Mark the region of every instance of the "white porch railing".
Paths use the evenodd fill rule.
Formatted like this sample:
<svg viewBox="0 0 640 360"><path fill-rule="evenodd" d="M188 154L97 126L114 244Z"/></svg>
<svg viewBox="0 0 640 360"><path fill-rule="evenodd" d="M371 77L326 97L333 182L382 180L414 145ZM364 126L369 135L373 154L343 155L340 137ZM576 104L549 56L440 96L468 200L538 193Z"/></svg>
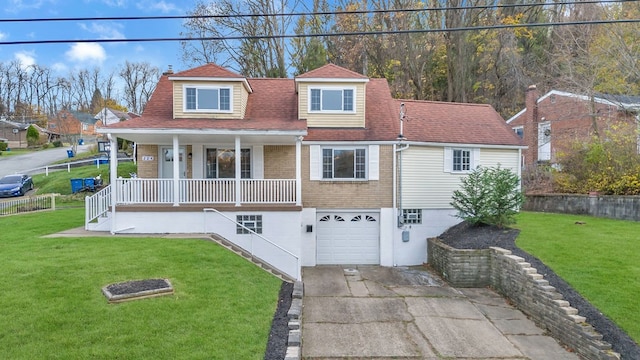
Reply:
<svg viewBox="0 0 640 360"><path fill-rule="evenodd" d="M108 211L111 204L111 195L112 187L110 184L93 195L85 197L85 228L88 229L88 224L92 221L103 215Z"/></svg>
<svg viewBox="0 0 640 360"><path fill-rule="evenodd" d="M117 193L116 198L118 204L169 204L174 202L174 196L173 179L153 179L130 178L126 179L117 179ZM179 179L179 195L178 204L231 204L236 202L236 183L234 179ZM240 204L296 204L296 179L241 179L240 184Z"/></svg>

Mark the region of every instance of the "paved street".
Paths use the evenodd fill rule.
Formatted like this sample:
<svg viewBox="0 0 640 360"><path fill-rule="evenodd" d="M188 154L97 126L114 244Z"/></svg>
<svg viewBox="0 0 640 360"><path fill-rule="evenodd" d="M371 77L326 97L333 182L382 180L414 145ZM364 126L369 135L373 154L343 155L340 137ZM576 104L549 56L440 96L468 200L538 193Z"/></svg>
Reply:
<svg viewBox="0 0 640 360"><path fill-rule="evenodd" d="M0 177L11 174L23 172L50 164L54 162L68 158L67 151L71 147L61 147L32 152L22 155L14 155L12 156L0 155ZM78 147L77 151L80 153L86 151L90 148L90 145L83 145ZM29 172L30 176L35 172Z"/></svg>

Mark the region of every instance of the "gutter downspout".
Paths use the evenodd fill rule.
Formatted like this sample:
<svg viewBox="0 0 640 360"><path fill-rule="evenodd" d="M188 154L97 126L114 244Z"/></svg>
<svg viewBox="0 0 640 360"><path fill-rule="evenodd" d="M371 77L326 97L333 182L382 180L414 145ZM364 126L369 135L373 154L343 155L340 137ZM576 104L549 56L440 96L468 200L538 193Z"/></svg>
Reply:
<svg viewBox="0 0 640 360"><path fill-rule="evenodd" d="M302 185L301 174L301 146L303 138L304 137L300 136L296 138L296 145L295 152L296 160L295 158L296 164L296 206L302 206L302 193L301 189Z"/></svg>

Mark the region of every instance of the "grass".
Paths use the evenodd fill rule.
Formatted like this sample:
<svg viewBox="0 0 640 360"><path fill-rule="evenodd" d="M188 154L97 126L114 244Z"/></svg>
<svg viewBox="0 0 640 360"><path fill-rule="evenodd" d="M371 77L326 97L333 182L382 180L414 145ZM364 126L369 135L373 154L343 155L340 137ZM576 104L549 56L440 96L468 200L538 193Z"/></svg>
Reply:
<svg viewBox="0 0 640 360"><path fill-rule="evenodd" d="M525 212L518 215L516 227L522 230L516 242L520 248L537 257L550 267L582 295L626 332L632 338L640 344L640 309L636 298L640 291L640 242L638 238L640 231L640 223L636 222L598 218L586 216Z"/></svg>
<svg viewBox="0 0 640 360"><path fill-rule="evenodd" d="M112 237L74 238L44 238L40 236L83 225L84 209L67 209L49 212L0 218L0 275L4 281L0 298L0 358L9 359L263 359L281 281L211 242L191 239L130 238ZM109 305L101 292L102 287L112 283L147 278L168 278L174 286L174 295Z"/></svg>
<svg viewBox="0 0 640 360"><path fill-rule="evenodd" d="M34 186L36 187L36 194L58 193L65 195L71 194L71 185L70 180L76 178L93 178L100 175L105 186L109 183L109 164L101 164L99 168L95 165L90 165L74 168L69 172L62 170L50 172L48 176L44 174L33 175ZM118 176L129 178L129 174L137 171L137 165L131 162L118 162ZM83 197L87 194L84 192Z"/></svg>

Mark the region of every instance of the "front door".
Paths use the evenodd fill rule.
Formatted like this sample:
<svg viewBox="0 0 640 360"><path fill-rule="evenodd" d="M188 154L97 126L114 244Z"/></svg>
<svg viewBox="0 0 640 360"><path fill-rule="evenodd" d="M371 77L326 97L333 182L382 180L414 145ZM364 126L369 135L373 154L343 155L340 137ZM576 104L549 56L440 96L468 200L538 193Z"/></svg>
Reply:
<svg viewBox="0 0 640 360"><path fill-rule="evenodd" d="M172 147L161 147L160 152L161 161L160 176L162 178L173 178L173 164L175 156L174 156ZM179 154L178 158L179 162L179 178L186 178L185 161L185 148L180 146L179 150Z"/></svg>

